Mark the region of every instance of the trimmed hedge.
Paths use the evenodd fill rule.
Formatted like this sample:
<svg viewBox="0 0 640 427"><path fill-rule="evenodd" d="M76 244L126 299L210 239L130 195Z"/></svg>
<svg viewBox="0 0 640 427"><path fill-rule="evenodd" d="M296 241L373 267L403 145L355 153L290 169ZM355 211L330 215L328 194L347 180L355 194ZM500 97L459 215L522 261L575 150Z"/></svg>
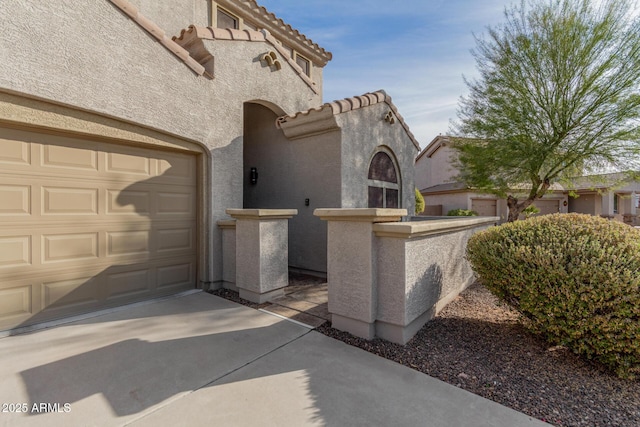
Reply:
<svg viewBox="0 0 640 427"><path fill-rule="evenodd" d="M415 214L417 215L425 211L425 203L424 198L420 192L416 187L415 189Z"/></svg>
<svg viewBox="0 0 640 427"><path fill-rule="evenodd" d="M464 209L453 209L449 211L448 210L447 216L477 216L478 214L476 211Z"/></svg>
<svg viewBox="0 0 640 427"><path fill-rule="evenodd" d="M468 242L467 257L481 282L496 295L516 308L531 321L526 324L534 332L540 334L553 344L564 345L576 353L601 363L614 371L620 377L633 378L640 373L640 231L622 223L588 215L574 214L553 214L505 224L475 234Z"/></svg>

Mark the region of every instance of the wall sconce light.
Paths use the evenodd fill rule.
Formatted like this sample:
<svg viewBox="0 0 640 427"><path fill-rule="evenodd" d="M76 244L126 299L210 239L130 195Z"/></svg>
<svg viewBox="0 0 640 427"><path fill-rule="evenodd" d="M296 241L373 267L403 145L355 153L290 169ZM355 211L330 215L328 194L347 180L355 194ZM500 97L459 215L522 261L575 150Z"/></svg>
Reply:
<svg viewBox="0 0 640 427"><path fill-rule="evenodd" d="M257 184L258 176L257 168L255 167L251 167L250 170L250 183L251 185L255 185Z"/></svg>
<svg viewBox="0 0 640 427"><path fill-rule="evenodd" d="M310 200L309 198L305 198L305 206L309 206L310 204Z"/></svg>

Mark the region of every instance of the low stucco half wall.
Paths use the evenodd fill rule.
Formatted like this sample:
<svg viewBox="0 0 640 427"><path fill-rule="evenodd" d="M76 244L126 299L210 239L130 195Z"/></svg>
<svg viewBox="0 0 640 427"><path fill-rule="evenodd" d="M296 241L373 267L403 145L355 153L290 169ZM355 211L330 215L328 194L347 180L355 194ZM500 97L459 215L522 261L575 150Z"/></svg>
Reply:
<svg viewBox="0 0 640 427"><path fill-rule="evenodd" d="M475 280L474 274L465 257L466 246L469 239L474 233L493 225L498 221L499 217L476 217L471 219L461 218L375 224L373 228L377 246L377 290L378 298L376 322L376 335L390 341L405 344L429 320Z"/></svg>
<svg viewBox="0 0 640 427"><path fill-rule="evenodd" d="M369 339L377 336L393 342L404 344L429 320L441 309L474 281L474 275L465 257L466 244L473 234L498 223L499 217L429 219L422 221L398 221L404 210L344 209L320 209L314 214L329 222L328 265L329 308L332 318L333 327Z"/></svg>

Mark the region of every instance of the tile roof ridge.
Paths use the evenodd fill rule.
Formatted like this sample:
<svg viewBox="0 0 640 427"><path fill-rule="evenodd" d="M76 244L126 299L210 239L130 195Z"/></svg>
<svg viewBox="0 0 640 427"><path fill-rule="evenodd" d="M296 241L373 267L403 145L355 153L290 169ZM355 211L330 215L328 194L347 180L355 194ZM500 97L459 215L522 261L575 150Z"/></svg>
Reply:
<svg viewBox="0 0 640 427"><path fill-rule="evenodd" d="M297 41L302 45L314 52L321 60L323 66L332 59L332 54L314 42L302 33L276 16L275 14L268 11L264 6L260 6L256 0L224 0L218 2L225 6L229 6L229 3L254 15L254 18L259 18L263 21L259 24L266 24L270 26L275 30L288 35Z"/></svg>
<svg viewBox="0 0 640 427"><path fill-rule="evenodd" d="M320 90L317 85L302 69L288 53L284 47L270 34L268 30L250 30L248 29L240 30L224 28L202 27L191 25L188 28L181 30L180 35L172 38L173 41L179 44L187 45L190 39L197 38L209 40L224 40L258 42L267 42L274 48L291 67L294 71L316 94L320 94Z"/></svg>
<svg viewBox="0 0 640 427"><path fill-rule="evenodd" d="M129 0L107 0L111 3L146 31L168 50L180 59L187 66L197 74L201 76L209 76L204 67L191 57L188 51L166 36L165 31L152 21L140 13L136 7Z"/></svg>
<svg viewBox="0 0 640 427"><path fill-rule="evenodd" d="M246 29L241 30L225 28L203 27L191 25L187 28L182 30L178 36L173 36L171 40L178 41L183 41L187 35L192 35L198 38L210 40L231 40L254 41L263 41L267 40L266 34L262 31Z"/></svg>
<svg viewBox="0 0 640 427"><path fill-rule="evenodd" d="M321 106L279 117L276 121L278 126L283 123L304 116L314 115L324 111L330 109L332 114L335 115L363 108L380 103L386 103L404 129L410 139L417 150L420 151L420 146L414 135L410 130L403 117L401 116L391 98L384 90L380 90L366 93L362 95L350 97L326 103Z"/></svg>

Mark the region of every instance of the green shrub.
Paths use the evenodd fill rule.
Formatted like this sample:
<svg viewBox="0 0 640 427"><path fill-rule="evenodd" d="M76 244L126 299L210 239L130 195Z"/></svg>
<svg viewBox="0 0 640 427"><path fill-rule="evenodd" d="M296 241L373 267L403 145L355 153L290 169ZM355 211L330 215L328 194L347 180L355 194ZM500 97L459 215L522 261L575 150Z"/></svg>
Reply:
<svg viewBox="0 0 640 427"><path fill-rule="evenodd" d="M521 212L524 214L526 219L540 212L539 208L538 208L534 205L530 205Z"/></svg>
<svg viewBox="0 0 640 427"><path fill-rule="evenodd" d="M416 187L415 192L415 214L417 215L425 211L425 202L423 197L419 190Z"/></svg>
<svg viewBox="0 0 640 427"><path fill-rule="evenodd" d="M449 211L448 210L447 216L477 216L478 214L476 211L463 209L454 209Z"/></svg>
<svg viewBox="0 0 640 427"><path fill-rule="evenodd" d="M501 225L476 234L470 239L467 248L467 257L481 282L500 298L511 304L530 320L526 325L534 332L540 334L553 344L560 344L585 357L599 362L616 372L620 377L633 378L640 373L640 231L622 223L588 215L572 214L553 214Z"/></svg>

